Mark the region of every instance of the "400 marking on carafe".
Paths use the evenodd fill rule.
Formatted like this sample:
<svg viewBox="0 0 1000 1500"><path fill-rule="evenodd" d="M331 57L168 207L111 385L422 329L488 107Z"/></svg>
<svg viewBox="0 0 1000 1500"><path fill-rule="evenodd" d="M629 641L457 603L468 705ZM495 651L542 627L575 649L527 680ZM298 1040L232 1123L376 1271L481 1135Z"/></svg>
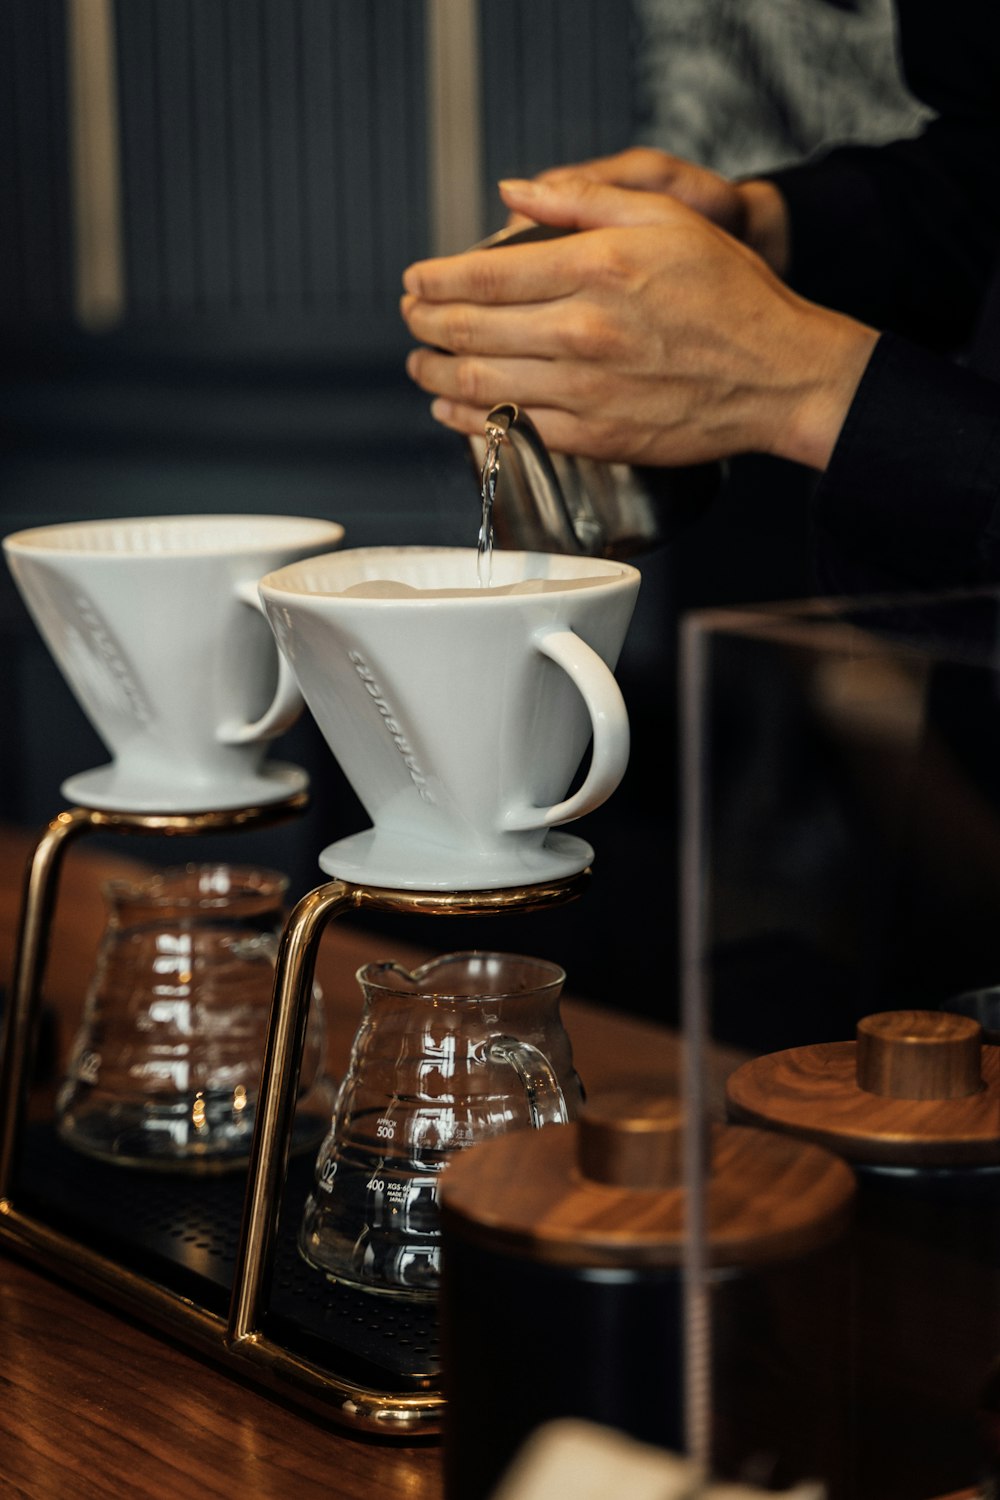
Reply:
<svg viewBox="0 0 1000 1500"><path fill-rule="evenodd" d="M383 1196L386 1202L402 1207L406 1205L411 1195L408 1184L379 1177L372 1177L366 1184L368 1191Z"/></svg>

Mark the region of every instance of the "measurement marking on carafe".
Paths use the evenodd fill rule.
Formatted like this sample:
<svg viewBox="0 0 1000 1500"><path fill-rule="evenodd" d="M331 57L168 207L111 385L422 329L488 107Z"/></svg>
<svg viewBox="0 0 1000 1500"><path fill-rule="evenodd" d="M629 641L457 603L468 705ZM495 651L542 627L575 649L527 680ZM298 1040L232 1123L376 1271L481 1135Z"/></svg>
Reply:
<svg viewBox="0 0 1000 1500"><path fill-rule="evenodd" d="M92 1050L84 1050L79 1054L74 1072L77 1079L83 1083L94 1084L98 1081L101 1065L101 1054Z"/></svg>

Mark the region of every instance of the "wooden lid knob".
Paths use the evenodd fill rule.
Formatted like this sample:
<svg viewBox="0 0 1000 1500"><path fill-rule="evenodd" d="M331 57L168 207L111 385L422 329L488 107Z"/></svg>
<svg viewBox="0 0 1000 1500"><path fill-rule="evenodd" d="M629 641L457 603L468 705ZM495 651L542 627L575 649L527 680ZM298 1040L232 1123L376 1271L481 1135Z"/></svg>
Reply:
<svg viewBox="0 0 1000 1500"><path fill-rule="evenodd" d="M660 1189L678 1187L683 1179L683 1144L681 1101L674 1098L647 1096L621 1091L609 1091L589 1101L579 1120L577 1159L580 1172L589 1181L625 1188Z"/></svg>
<svg viewBox="0 0 1000 1500"><path fill-rule="evenodd" d="M981 1074L982 1028L973 1018L949 1013L925 1011L892 1011L867 1016L857 1026L856 1073L858 1086L866 1092L895 1099L941 1100L965 1097L979 1092L983 1087Z"/></svg>

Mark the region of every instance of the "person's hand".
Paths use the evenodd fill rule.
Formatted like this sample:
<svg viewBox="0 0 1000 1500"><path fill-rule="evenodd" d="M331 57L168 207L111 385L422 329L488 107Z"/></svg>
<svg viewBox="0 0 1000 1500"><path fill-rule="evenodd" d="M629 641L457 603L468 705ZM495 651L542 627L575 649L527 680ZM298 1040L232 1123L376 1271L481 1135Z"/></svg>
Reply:
<svg viewBox="0 0 1000 1500"><path fill-rule="evenodd" d="M757 181L734 182L707 168L652 147L633 147L625 151L576 164L550 168L538 174L534 181L559 188L579 179L636 190L670 194L757 251L780 276L787 269L788 239L785 205L779 191L769 182ZM515 225L531 222L530 215L513 211L508 221Z"/></svg>
<svg viewBox="0 0 1000 1500"><path fill-rule="evenodd" d="M407 369L417 384L437 397L431 411L443 424L465 434L481 434L490 407L512 401L528 410L549 448L598 459L660 465L696 463L748 451L769 452L824 468L877 335L871 329L794 296L755 253L671 195L610 187L588 178L570 177L558 182L507 183L501 186L506 206L537 221L582 231L562 238L420 262L406 270L401 310L412 334L426 346L410 353Z"/></svg>

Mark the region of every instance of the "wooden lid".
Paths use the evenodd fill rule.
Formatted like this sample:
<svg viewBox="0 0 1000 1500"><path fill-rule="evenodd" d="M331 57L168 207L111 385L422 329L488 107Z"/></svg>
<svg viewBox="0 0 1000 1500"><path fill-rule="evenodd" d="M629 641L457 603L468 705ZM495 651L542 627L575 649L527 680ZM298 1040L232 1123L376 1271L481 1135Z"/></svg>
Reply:
<svg viewBox="0 0 1000 1500"><path fill-rule="evenodd" d="M684 1255L686 1194L681 1182L681 1123L676 1100L628 1101L620 1097L590 1102L581 1121L569 1125L517 1131L483 1142L453 1158L440 1178L440 1200L445 1234L534 1261L583 1268L663 1268L679 1266ZM711 1172L706 1205L711 1262L716 1265L743 1265L799 1256L832 1238L845 1225L855 1188L850 1170L832 1154L775 1133L718 1125L712 1129Z"/></svg>
<svg viewBox="0 0 1000 1500"><path fill-rule="evenodd" d="M980 1025L969 1017L939 1012L904 1011L881 1013L859 1022L857 1041L802 1047L755 1059L736 1070L726 1084L731 1117L741 1121L776 1128L834 1149L849 1159L872 1164L957 1166L1000 1162L1000 1048L983 1045Z"/></svg>

